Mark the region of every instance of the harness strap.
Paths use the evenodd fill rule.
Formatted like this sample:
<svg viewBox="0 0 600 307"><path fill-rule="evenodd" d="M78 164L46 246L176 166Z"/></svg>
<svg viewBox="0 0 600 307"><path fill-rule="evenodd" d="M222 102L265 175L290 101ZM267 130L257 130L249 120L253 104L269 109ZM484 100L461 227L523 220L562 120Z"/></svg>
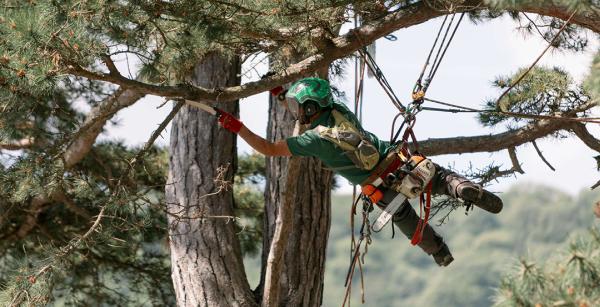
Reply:
<svg viewBox="0 0 600 307"><path fill-rule="evenodd" d="M419 145L413 130L412 128L413 126L412 124L408 126L403 136L403 145L408 151L408 137L410 136L411 139L415 148L415 152L419 152Z"/></svg>
<svg viewBox="0 0 600 307"><path fill-rule="evenodd" d="M427 186L425 193L421 194L420 201L420 211L419 216L420 218L416 229L411 240L411 244L414 245L421 243L423 237L423 233L428 222L430 214L431 205L432 183L431 180ZM423 194L427 194L426 196L426 200ZM424 219L422 216L424 210Z"/></svg>
<svg viewBox="0 0 600 307"><path fill-rule="evenodd" d="M379 186L387 174L394 171L399 168L402 164L407 161L407 157L400 152L393 150L379 163L371 173L371 175L360 184L361 186L370 185Z"/></svg>

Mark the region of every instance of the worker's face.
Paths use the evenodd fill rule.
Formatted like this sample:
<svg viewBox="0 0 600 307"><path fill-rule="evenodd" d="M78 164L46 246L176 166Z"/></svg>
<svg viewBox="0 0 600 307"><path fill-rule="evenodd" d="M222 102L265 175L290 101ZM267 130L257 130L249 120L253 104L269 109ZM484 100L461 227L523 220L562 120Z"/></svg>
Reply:
<svg viewBox="0 0 600 307"><path fill-rule="evenodd" d="M299 120L301 124L308 124L318 117L318 108L316 108L317 103L313 101L313 107L309 110L311 110L310 114L307 114L306 105L303 107L298 104L295 100L291 99L286 99L285 103L287 104L286 106L293 115L295 120Z"/></svg>
<svg viewBox="0 0 600 307"><path fill-rule="evenodd" d="M304 124L302 125L309 124L312 120L313 119L309 116L307 116L307 115L304 108L300 107L298 112L299 116L298 119L300 122L300 124Z"/></svg>
<svg viewBox="0 0 600 307"><path fill-rule="evenodd" d="M306 122L304 110L295 100L291 99L286 99L285 101L286 107L290 112L294 118L294 120L298 120L302 124L306 124L309 122Z"/></svg>

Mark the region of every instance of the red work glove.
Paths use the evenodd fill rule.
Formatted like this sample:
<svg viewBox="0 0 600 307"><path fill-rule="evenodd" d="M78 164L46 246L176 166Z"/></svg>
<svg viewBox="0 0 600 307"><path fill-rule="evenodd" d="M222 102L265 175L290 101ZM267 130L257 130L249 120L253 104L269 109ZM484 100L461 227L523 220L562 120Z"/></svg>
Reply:
<svg viewBox="0 0 600 307"><path fill-rule="evenodd" d="M231 114L222 110L218 109L217 110L218 120L220 125L224 128L232 132L238 134L242 126L242 122L240 121Z"/></svg>
<svg viewBox="0 0 600 307"><path fill-rule="evenodd" d="M273 96L277 96L284 91L283 87L282 86L278 86L278 87L271 89L270 92Z"/></svg>
<svg viewBox="0 0 600 307"><path fill-rule="evenodd" d="M285 93L286 93L283 87L282 86L278 86L268 91L272 94L272 95L278 98L278 100L282 101L285 100ZM260 78L262 79L275 75L275 72L269 71Z"/></svg>

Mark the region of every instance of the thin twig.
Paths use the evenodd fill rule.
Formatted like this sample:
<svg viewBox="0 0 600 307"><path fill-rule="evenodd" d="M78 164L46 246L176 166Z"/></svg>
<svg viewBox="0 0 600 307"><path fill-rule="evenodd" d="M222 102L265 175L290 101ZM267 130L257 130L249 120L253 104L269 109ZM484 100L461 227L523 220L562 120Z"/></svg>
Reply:
<svg viewBox="0 0 600 307"><path fill-rule="evenodd" d="M520 173L523 174L525 173L521 167L516 154L516 148L514 147L510 147L506 150L508 150L509 154L513 167L512 169L515 171Z"/></svg>
<svg viewBox="0 0 600 307"><path fill-rule="evenodd" d="M548 41L548 40L544 35L539 28L539 27L525 12L521 12L521 14L525 16L534 27L540 35L546 42L551 43L551 41Z"/></svg>
<svg viewBox="0 0 600 307"><path fill-rule="evenodd" d="M534 139L532 142L532 143L538 155L547 166L553 171L555 171L555 169L547 160L543 155L539 148L538 148L537 144Z"/></svg>

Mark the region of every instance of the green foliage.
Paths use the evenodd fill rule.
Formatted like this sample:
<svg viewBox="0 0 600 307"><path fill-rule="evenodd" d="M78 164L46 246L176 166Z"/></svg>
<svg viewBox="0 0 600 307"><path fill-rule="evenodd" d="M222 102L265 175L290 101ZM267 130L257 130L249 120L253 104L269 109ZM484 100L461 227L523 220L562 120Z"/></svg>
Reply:
<svg viewBox="0 0 600 307"><path fill-rule="evenodd" d="M113 142L104 142L96 145L85 159L65 174L60 162L38 161L40 155L25 153L3 173L1 186L9 188L2 191L3 204L0 208L4 222L0 226L2 237L0 263L0 302L7 303L16 298L38 306L44 301L79 305L92 301L102 304L121 304L144 305L143 301L148 300L160 305L174 301L169 276L170 267L166 242L166 218L163 207L163 191L166 177L167 155L165 149L151 148L147 153L144 163L136 164L129 174L125 171L130 168L129 162L138 151ZM74 245L70 252L63 247L73 244L73 239L79 237L89 229L90 222L103 206L107 206L106 217L102 220L101 231L92 239L87 239L84 245ZM43 209L26 206L29 201L35 204L35 198L51 194L55 195ZM30 214L37 214L37 220L30 221ZM52 167L41 167L37 164L50 164ZM11 189L17 192L11 196Z"/></svg>
<svg viewBox="0 0 600 307"><path fill-rule="evenodd" d="M572 79L566 72L559 68L547 68L537 67L528 72L522 80L496 105L496 100L490 100L485 103L484 109L492 111L490 112L480 113L479 119L482 124L488 126L494 126L501 122L508 122L513 124L529 120L517 117L502 115L493 111L505 111L524 114L535 115L551 115L572 110L588 102L590 98L586 91L580 86L574 85ZM510 77L499 77L493 82L494 86L504 91L525 73L527 69L522 69Z"/></svg>
<svg viewBox="0 0 600 307"><path fill-rule="evenodd" d="M262 155L255 152L251 154L243 154L240 156L238 156L238 163L236 172L235 177L235 184L246 185L251 184L256 185L264 183L266 171L265 166L265 157Z"/></svg>
<svg viewBox="0 0 600 307"><path fill-rule="evenodd" d="M28 292L29 298L23 300L34 305L42 305L48 302L53 305L84 305L89 303L136 306L157 305L155 306L173 305L174 296L170 278L170 263L167 238L167 223L164 204L164 186L167 175L168 155L165 148L152 147L147 151L143 162L126 174L131 159L138 153L138 148L128 148L121 143L103 142L95 145L89 155L73 169L52 183L46 180L53 177L38 171L46 169L33 167L26 154L19 158L2 174L1 195L4 203L0 208L0 216L7 220L1 226L0 286L0 304L4 304ZM235 213L239 220L236 225L244 254L256 255L261 245L263 222L263 199L261 190L264 183L265 163L261 154L240 156L234 185ZM52 201L36 221L38 226L21 238L15 235L26 220L28 207L20 208L20 203L58 188L63 189L65 198ZM110 205L100 231L68 255L60 249L89 229L91 221L103 205ZM52 268L38 276L39 270L47 266Z"/></svg>
<svg viewBox="0 0 600 307"><path fill-rule="evenodd" d="M496 306L595 306L600 304L600 256L597 252L600 248L600 230L595 226L585 235L580 235L571 241L568 246L563 246L562 250L553 254L553 258L539 265L522 259L512 272L503 278L496 296Z"/></svg>
<svg viewBox="0 0 600 307"><path fill-rule="evenodd" d="M291 46L298 52L314 49L309 40L311 29L320 28L332 31L347 19L344 13L348 4L353 3L366 13L374 10L367 5L370 1L351 1L345 0L308 2L252 0L241 3L216 1L117 1L113 0L61 1L23 1L11 0L0 9L0 56L5 56L6 62L0 65L0 80L14 87L13 92L32 92L34 88L40 93L50 94L58 83L66 79L64 73L70 73L81 68L96 67L108 57L126 53L135 56L140 62L143 80L159 83L175 83L184 81L194 67L203 57L212 52L217 52L223 55L248 55L266 51L276 54L283 51L279 41L288 41L286 49ZM283 35L275 29L288 29Z"/></svg>
<svg viewBox="0 0 600 307"><path fill-rule="evenodd" d="M265 179L265 157L257 153L251 154L244 154L238 157L238 166L233 187L235 204L234 209L235 215L242 220L236 224L238 236L242 249L243 255L254 255L258 254L262 247L262 243L264 212L264 199L262 191Z"/></svg>
<svg viewBox="0 0 600 307"><path fill-rule="evenodd" d="M526 6L532 4L550 4L558 6L563 5L567 7L571 11L584 11L589 10L595 8L598 4L596 0L541 0L543 1L535 0L486 0L486 4L487 3L494 7L503 8L513 9L517 10L519 7Z"/></svg>
<svg viewBox="0 0 600 307"><path fill-rule="evenodd" d="M593 0L577 1L579 0L549 0L545 1L533 0L487 0L486 3L490 5L489 10L476 10L470 11L468 15L471 21L475 23L480 23L503 16L508 16L520 25L516 29L525 34L530 35L539 36L558 50L569 50L577 52L585 50L589 43L588 33L580 27L573 24L567 25L563 31L554 39L560 28L564 25L565 21L557 18L527 13L527 9L521 9L530 5L544 5L544 1L548 5L565 6L568 12L586 12L598 9L598 3ZM447 8L452 1L433 1L440 6Z"/></svg>
<svg viewBox="0 0 600 307"><path fill-rule="evenodd" d="M596 54L593 61L590 72L584 84L587 91L589 91L591 96L596 100L599 105L600 103L600 49Z"/></svg>
<svg viewBox="0 0 600 307"><path fill-rule="evenodd" d="M0 143L33 139L33 146L13 156L3 155L0 165L0 304L5 305L16 297L29 304L82 305L92 303L100 305L169 305L173 303L166 240L166 217L163 191L166 177L167 155L165 148L150 148L140 163L131 163L138 150L113 141L97 143L83 161L68 169L64 164L63 155L84 123L84 115L80 110L95 106L115 93L115 88L104 82L86 80L83 76L93 74L95 79L115 77L109 62L135 58L133 70L137 75L130 78L158 85L186 82L193 67L209 53L247 58L264 52L281 61L317 51L312 35L321 31L327 38L349 19L349 4L367 21L377 19L391 10L413 5L415 1L367 1L331 0L298 1L286 0L212 1L88 0L36 1L4 0L0 11ZM256 255L262 237L264 168L264 159L256 155L240 157L234 185L235 211L240 220L237 225L243 251L246 255ZM508 103L512 111L547 112L571 107L570 92L582 95L560 72L547 70L530 82L531 88L518 88ZM466 301L464 296L423 292L420 298L413 297L427 281L419 272L391 266L379 266L368 270L392 275L393 285L383 278L372 283L388 293L380 295L383 305L400 297L408 302L422 302L428 297L440 304ZM470 220L473 232L489 230L479 244L502 248L514 247L512 240L518 234L498 231L508 223L487 217ZM371 254L376 260L404 258L408 264L423 266L432 273L431 260L410 252L394 257L375 249ZM576 49L584 47L576 28L569 28L558 46ZM101 208L106 208L105 216L92 236L77 245L70 245L85 233ZM462 271L454 273L465 281L494 286L494 278L477 276ZM530 227L517 215L513 219L539 240L547 233ZM549 90L541 109L536 108L534 90ZM595 69L587 83L593 96L599 93ZM547 38L561 24L551 19L551 23L543 35ZM332 64L332 74L340 74L344 58ZM593 1L564 1L576 6L589 6ZM568 225L554 221L554 230L567 231ZM548 76L557 84L557 90L541 81ZM277 71L287 64L273 60L271 69ZM498 17L500 12L484 12L481 19ZM400 275L415 281L399 290L394 285L406 285ZM472 261L474 267L485 268L490 261ZM345 273L345 266L333 263L331 268ZM432 282L442 288L450 282L436 279ZM332 229L332 236L342 236L340 231ZM454 1L431 1L443 5ZM36 201L53 195L37 206Z"/></svg>

